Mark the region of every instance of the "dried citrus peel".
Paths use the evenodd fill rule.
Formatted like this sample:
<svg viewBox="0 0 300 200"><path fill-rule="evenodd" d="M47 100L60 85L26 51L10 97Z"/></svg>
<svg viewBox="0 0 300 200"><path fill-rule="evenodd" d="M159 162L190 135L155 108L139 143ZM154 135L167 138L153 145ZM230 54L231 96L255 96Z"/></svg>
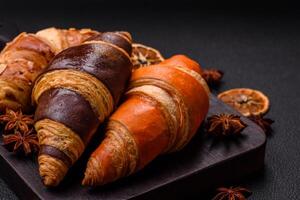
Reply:
<svg viewBox="0 0 300 200"><path fill-rule="evenodd" d="M268 111L269 107L269 100L267 96L261 92L260 91L247 88L237 88L235 89L231 89L219 94L218 97L220 99L227 104L231 106L237 110L245 116L255 115L255 116L264 114Z"/></svg>
<svg viewBox="0 0 300 200"><path fill-rule="evenodd" d="M133 44L132 45L132 54L131 58L133 65L133 69L137 69L141 67L149 66L150 65L157 64L163 61L164 59L160 52L158 50L148 46L141 44L135 43Z"/></svg>

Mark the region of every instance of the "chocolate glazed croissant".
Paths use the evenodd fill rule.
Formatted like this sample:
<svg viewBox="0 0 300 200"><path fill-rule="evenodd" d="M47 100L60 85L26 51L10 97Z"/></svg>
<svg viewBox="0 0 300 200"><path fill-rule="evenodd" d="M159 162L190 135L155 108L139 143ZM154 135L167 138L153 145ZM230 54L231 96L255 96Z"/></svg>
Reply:
<svg viewBox="0 0 300 200"><path fill-rule="evenodd" d="M20 33L12 42L8 43L1 53L0 56L0 111L4 111L6 107L14 110L21 109L26 112L30 110L31 98L30 98L32 86L35 79L47 65L49 61L53 58L55 54L68 47L80 44L89 37L96 35L97 32L89 29L85 29L77 30L73 29L65 30L53 28L49 28L40 31L35 34Z"/></svg>
<svg viewBox="0 0 300 200"><path fill-rule="evenodd" d="M193 137L208 111L209 105L209 91L208 87L200 74L201 70L198 64L185 56L179 55L166 60L159 64L139 69L133 72L129 89L125 96L125 100L110 118L107 127L106 136L98 148L94 151L89 159L82 184L91 186L102 185L131 174L141 169L160 154L178 151L184 147Z"/></svg>
<svg viewBox="0 0 300 200"><path fill-rule="evenodd" d="M69 48L63 51L56 56L49 65L45 72L37 78L32 94L33 100L37 105L35 116L35 128L37 132L40 146L40 151L38 159L40 176L46 186L56 186L63 178L69 169L80 156L101 122L112 112L120 97L130 77L132 65L130 60L131 48L131 37L129 33L123 32L108 32L92 37L81 45Z"/></svg>

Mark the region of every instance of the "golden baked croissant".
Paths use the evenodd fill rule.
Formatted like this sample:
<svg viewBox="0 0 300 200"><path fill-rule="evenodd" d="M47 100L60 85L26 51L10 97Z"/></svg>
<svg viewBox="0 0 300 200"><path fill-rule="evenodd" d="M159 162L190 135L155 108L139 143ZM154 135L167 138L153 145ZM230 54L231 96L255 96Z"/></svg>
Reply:
<svg viewBox="0 0 300 200"><path fill-rule="evenodd" d="M82 44L67 49L55 56L44 72L37 78L32 94L33 101L37 104L35 116L35 128L37 132L40 146L40 151L38 159L40 174L46 186L57 186L70 168L80 156L101 122L112 112L118 101L131 75L132 65L130 58L131 50L131 37L129 33L125 32L106 32L90 38Z"/></svg>
<svg viewBox="0 0 300 200"><path fill-rule="evenodd" d="M31 106L31 98L30 98L32 86L35 79L42 71L53 57L55 54L68 47L80 44L89 37L93 36L98 33L89 29L80 29L82 30L70 29L66 30L53 28L49 28L40 31L35 34L20 33L12 42L7 44L0 54L0 111L4 111L6 107L14 110L21 109L26 112L30 110Z"/></svg>
<svg viewBox="0 0 300 200"><path fill-rule="evenodd" d="M198 64L190 59L182 55L177 55L158 64L138 69L134 71L132 75L129 89L125 95L125 100L113 114L109 119L107 127L106 136L98 148L94 151L89 159L82 184L91 186L102 185L131 174L141 169L160 154L178 151L184 147L193 137L208 111L209 105L209 90L206 83L200 74L201 70Z"/></svg>

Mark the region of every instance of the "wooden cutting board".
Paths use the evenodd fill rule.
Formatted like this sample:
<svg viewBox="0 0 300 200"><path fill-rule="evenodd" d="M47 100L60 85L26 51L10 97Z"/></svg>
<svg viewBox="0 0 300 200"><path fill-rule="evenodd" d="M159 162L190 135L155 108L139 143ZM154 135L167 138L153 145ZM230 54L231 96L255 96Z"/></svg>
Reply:
<svg viewBox="0 0 300 200"><path fill-rule="evenodd" d="M18 157L10 153L0 145L0 170L1 176L16 193L21 199L132 199L180 199L195 195L229 181L235 181L262 168L264 164L266 138L262 130L255 124L246 118L242 117L242 119L248 126L242 133L240 138L218 141L205 135L201 126L198 133L188 145L182 151L168 155L162 156L157 159L144 169L132 176L123 179L108 185L96 188L85 188L80 185L88 156L101 140L101 136L95 137L90 147L72 169L59 187L52 189L48 189L44 187L39 176L37 163L35 158L29 159ZM238 113L220 101L215 97L211 95L210 102L210 108L208 116L219 113ZM103 132L100 127L100 132Z"/></svg>
<svg viewBox="0 0 300 200"><path fill-rule="evenodd" d="M96 188L87 188L80 185L88 156L92 150L96 147L102 136L94 137L93 142L83 156L72 169L59 187L52 189L48 189L44 187L39 176L37 163L35 158L30 159L26 159L14 156L0 145L0 170L1 176L16 193L21 199L101 199L179 199L191 197L196 194L203 193L210 189L223 184L229 181L234 181L239 180L243 177L262 169L264 161L266 138L262 130L255 124L246 118L242 117L242 120L249 126L243 130L242 136L233 140L217 141L204 135L203 128L200 127L198 133L188 145L182 151L168 155L162 156L151 163L147 167L136 174L108 185ZM219 113L230 113L239 114L234 110L218 100L215 96L211 96L210 103L211 104L208 116Z"/></svg>

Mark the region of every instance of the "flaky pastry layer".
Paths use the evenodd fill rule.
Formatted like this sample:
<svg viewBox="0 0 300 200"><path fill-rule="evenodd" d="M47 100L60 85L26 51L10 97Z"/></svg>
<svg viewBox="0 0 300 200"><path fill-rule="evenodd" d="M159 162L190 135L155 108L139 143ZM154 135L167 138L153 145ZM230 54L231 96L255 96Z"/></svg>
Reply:
<svg viewBox="0 0 300 200"><path fill-rule="evenodd" d="M39 167L39 171L41 178L42 176L43 183L47 186L55 186L59 184L66 174L68 170L68 166L62 161L60 160L45 154L41 154L43 155L39 155L38 159Z"/></svg>
<svg viewBox="0 0 300 200"><path fill-rule="evenodd" d="M57 70L51 71L42 75L37 81L33 89L32 97L34 102L38 102L39 97L47 90L54 88L64 88L72 90L83 96L90 104L96 114L101 122L109 115L113 109L114 103L113 98L110 92L103 83L93 76L87 73L76 70L68 69L63 70Z"/></svg>
<svg viewBox="0 0 300 200"><path fill-rule="evenodd" d="M0 110L5 110L5 108L9 108L15 110L17 110L21 108L29 108L28 101L28 96L30 93L30 86L25 83L21 80L11 80L3 78L0 78ZM29 110L24 110L27 111Z"/></svg>
<svg viewBox="0 0 300 200"><path fill-rule="evenodd" d="M73 164L80 156L83 153L85 146L81 138L69 128L62 124L49 119L45 119L39 121L35 123L35 128L37 132L40 146L46 145L54 147L62 152L70 158Z"/></svg>
<svg viewBox="0 0 300 200"><path fill-rule="evenodd" d="M97 32L90 29L81 29L77 30L73 28L71 28L67 30L63 29L59 29L52 27L37 32L36 35L38 37L50 46L56 54L69 47L80 44L81 43L85 40L93 35L95 35Z"/></svg>
<svg viewBox="0 0 300 200"><path fill-rule="evenodd" d="M82 183L84 185L95 185L93 184L101 185L131 174L136 171L137 167L138 159L138 151L137 146L134 139L132 135L126 128L126 127L119 122L113 120L109 122L107 129L106 136L104 140L101 145L103 148L100 154L94 153L88 161L87 168L84 179Z"/></svg>
<svg viewBox="0 0 300 200"><path fill-rule="evenodd" d="M178 124L177 134L174 134L174 140L170 140L168 147L165 151L165 153L168 153L180 150L182 147L181 145L187 140L189 133L189 118L187 106L185 104L181 95L177 90L177 89L165 81L156 79L148 78L142 78L144 79L139 79L134 81L130 84L129 88L134 88L145 85L150 85L155 86L161 88L169 94L176 105L176 111L178 114L176 115Z"/></svg>
<svg viewBox="0 0 300 200"><path fill-rule="evenodd" d="M154 100L152 101L157 101L162 108L161 108L163 112L168 123L170 135L169 144L167 148L166 146L166 151L173 146L177 136L177 134L179 127L179 123L180 117L177 115L179 115L178 106L177 104L169 93L163 89L157 86L153 85L144 85L136 87L135 87L130 90L125 94L128 95L142 94L152 98Z"/></svg>

